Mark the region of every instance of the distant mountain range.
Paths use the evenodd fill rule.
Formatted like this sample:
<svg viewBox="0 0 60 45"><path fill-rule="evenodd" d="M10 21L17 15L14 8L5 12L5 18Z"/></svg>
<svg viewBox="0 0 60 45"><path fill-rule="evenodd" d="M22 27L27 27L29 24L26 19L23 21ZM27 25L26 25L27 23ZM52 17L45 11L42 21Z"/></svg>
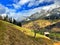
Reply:
<svg viewBox="0 0 60 45"><path fill-rule="evenodd" d="M60 19L60 7L58 8L56 8L49 12L45 17L45 19L50 19L48 18L53 19Z"/></svg>
<svg viewBox="0 0 60 45"><path fill-rule="evenodd" d="M55 8L50 10L50 9L47 11L43 9L39 12L37 12L31 15L30 17L26 18L25 22L27 19L28 21L32 20L41 19L60 19L60 7L57 8Z"/></svg>

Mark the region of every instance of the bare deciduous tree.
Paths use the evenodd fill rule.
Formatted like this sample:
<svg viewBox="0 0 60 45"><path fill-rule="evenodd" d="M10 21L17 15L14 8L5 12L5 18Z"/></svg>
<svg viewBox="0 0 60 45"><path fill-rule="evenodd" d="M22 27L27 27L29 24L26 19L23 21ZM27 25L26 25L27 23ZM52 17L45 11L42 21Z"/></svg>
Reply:
<svg viewBox="0 0 60 45"><path fill-rule="evenodd" d="M36 23L38 22L33 22L32 28L34 31L34 39L36 37L36 33L40 31L40 26Z"/></svg>

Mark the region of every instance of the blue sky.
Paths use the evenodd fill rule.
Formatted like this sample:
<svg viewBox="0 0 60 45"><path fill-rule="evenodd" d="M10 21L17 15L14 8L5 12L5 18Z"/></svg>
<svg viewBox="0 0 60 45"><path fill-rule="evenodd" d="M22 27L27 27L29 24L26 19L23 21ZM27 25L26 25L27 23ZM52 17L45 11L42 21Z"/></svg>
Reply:
<svg viewBox="0 0 60 45"><path fill-rule="evenodd" d="M50 0L52 1L44 1L44 0L41 2L38 1L40 0L2 0L4 1L0 0L0 4L1 4L10 9L15 9L17 11L15 12L20 12L26 10L37 8L43 6L50 5L54 3L54 1Z"/></svg>
<svg viewBox="0 0 60 45"><path fill-rule="evenodd" d="M44 7L49 7L51 5L59 4L60 0L0 0L0 14L6 14L7 12L8 15L16 18L16 17L27 16L28 16L38 11L42 8ZM47 8L45 8L45 9L46 9Z"/></svg>

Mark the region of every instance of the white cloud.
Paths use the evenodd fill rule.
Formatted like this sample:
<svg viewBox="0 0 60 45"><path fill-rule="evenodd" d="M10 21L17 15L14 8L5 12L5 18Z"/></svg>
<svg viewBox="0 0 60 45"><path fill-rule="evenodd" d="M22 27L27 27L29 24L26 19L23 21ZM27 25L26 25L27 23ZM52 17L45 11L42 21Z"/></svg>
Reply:
<svg viewBox="0 0 60 45"><path fill-rule="evenodd" d="M50 2L55 0L20 0L19 2L16 0L17 3L12 5L16 8L14 9L18 9L22 7L21 6L27 3L29 3L28 6L29 7L33 6L37 6L41 3L46 2Z"/></svg>
<svg viewBox="0 0 60 45"><path fill-rule="evenodd" d="M0 5L0 14L6 13L4 12L6 11L4 6L1 4Z"/></svg>
<svg viewBox="0 0 60 45"><path fill-rule="evenodd" d="M14 17L12 18L18 19L18 17L20 21L26 18L24 16L23 18L23 13L19 12L18 13L14 12L17 10L13 9L10 9L1 4L0 5L0 13L2 16L6 16L7 13L9 17Z"/></svg>
<svg viewBox="0 0 60 45"><path fill-rule="evenodd" d="M56 2L54 3L60 5L60 0L53 0Z"/></svg>
<svg viewBox="0 0 60 45"><path fill-rule="evenodd" d="M45 6L42 8L45 10L52 10L52 9L60 7L60 6L56 4L51 4L53 5Z"/></svg>
<svg viewBox="0 0 60 45"><path fill-rule="evenodd" d="M12 17L18 21L21 21L25 19L25 18L21 12L15 13L16 12L12 12L14 13L10 12L10 17Z"/></svg>
<svg viewBox="0 0 60 45"><path fill-rule="evenodd" d="M24 5L26 3L30 1L31 0L20 0L19 3L20 5Z"/></svg>
<svg viewBox="0 0 60 45"><path fill-rule="evenodd" d="M28 15L29 16L37 12L40 12L42 10L47 10L45 11L51 10L55 8L56 8L60 7L59 5L53 4L52 5L40 7L28 10L23 11L23 15L27 15L26 16Z"/></svg>
<svg viewBox="0 0 60 45"><path fill-rule="evenodd" d="M51 2L53 0L39 0L35 1L37 0L31 0L33 1L30 0L30 4L29 2L28 7L35 6L39 5L40 3L47 2Z"/></svg>
<svg viewBox="0 0 60 45"><path fill-rule="evenodd" d="M1 4L0 4L0 13L2 15L2 14L6 14L9 13L9 16L11 16L10 14L15 13L16 10L15 9L10 9ZM14 16L12 15L12 16Z"/></svg>
<svg viewBox="0 0 60 45"><path fill-rule="evenodd" d="M13 2L18 3L20 1L18 0L13 0Z"/></svg>
<svg viewBox="0 0 60 45"><path fill-rule="evenodd" d="M22 14L20 15L26 16L30 16L35 13L38 12L40 12L42 7L38 7L40 8L29 9L31 10L25 10L21 12Z"/></svg>
<svg viewBox="0 0 60 45"><path fill-rule="evenodd" d="M14 9L17 9L22 8L20 7L31 0L21 0L15 4L12 5L16 8Z"/></svg>
<svg viewBox="0 0 60 45"><path fill-rule="evenodd" d="M35 6L39 5L40 3L47 2L55 2L56 4L59 3L60 5L60 0L23 0L17 1L19 0L15 0L13 1L18 3L12 5L16 8L14 9L18 9L22 7L21 6L29 2L28 7Z"/></svg>
<svg viewBox="0 0 60 45"><path fill-rule="evenodd" d="M14 8L17 9L21 8L21 5L17 4L13 4Z"/></svg>

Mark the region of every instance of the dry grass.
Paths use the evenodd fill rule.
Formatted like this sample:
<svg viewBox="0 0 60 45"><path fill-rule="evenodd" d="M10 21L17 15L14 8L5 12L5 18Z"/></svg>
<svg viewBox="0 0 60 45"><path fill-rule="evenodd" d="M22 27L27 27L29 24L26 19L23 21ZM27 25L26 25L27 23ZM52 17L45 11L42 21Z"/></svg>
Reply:
<svg viewBox="0 0 60 45"><path fill-rule="evenodd" d="M43 27L47 27L45 26L51 25L60 21L60 20L53 20L55 21L47 20L35 20L35 22L36 22L40 25L41 29ZM31 29L32 24L33 26L33 22L33 21L26 24L23 25L23 27L30 29Z"/></svg>
<svg viewBox="0 0 60 45"><path fill-rule="evenodd" d="M54 45L60 45L60 42L55 42Z"/></svg>
<svg viewBox="0 0 60 45"><path fill-rule="evenodd" d="M31 30L24 28L22 28L18 26L8 23L9 22L0 21L0 25L1 23L0 28L0 45L53 45L53 42L51 40L44 36L39 34L37 34L36 38L33 38L33 36L34 32L31 32Z"/></svg>

